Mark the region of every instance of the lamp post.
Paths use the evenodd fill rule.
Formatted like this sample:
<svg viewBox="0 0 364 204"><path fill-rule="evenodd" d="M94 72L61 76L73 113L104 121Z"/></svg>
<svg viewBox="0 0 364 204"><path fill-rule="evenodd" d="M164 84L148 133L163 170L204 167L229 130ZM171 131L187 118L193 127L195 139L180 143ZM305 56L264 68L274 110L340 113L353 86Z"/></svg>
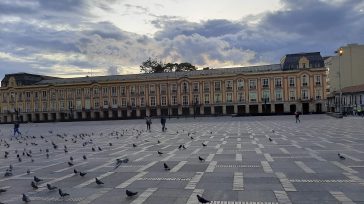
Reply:
<svg viewBox="0 0 364 204"><path fill-rule="evenodd" d="M267 102L268 98L265 96L263 96L262 101L264 101L264 112L266 115L267 111Z"/></svg>
<svg viewBox="0 0 364 204"><path fill-rule="evenodd" d="M340 90L339 95L339 111L341 115L342 113L342 94L341 79L341 57L343 54L343 50L344 49L340 48L336 51L334 52L337 53L339 56L338 55L339 59L339 70L338 74L339 80L339 92Z"/></svg>
<svg viewBox="0 0 364 204"><path fill-rule="evenodd" d="M196 97L194 104L194 120L196 116L196 113L197 109L196 111L198 103L197 99Z"/></svg>

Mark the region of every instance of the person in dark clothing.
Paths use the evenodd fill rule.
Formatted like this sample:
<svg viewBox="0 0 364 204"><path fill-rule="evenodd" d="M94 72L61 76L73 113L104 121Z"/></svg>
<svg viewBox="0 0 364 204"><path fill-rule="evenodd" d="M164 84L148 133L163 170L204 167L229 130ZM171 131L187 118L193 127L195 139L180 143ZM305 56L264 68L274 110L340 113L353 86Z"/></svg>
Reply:
<svg viewBox="0 0 364 204"><path fill-rule="evenodd" d="M19 130L20 125L19 122L16 121L14 124L14 135L15 137L16 133L19 135L21 135L21 132Z"/></svg>
<svg viewBox="0 0 364 204"><path fill-rule="evenodd" d="M299 112L295 112L295 115L296 123L299 122L300 124L300 118L299 120L300 113Z"/></svg>
<svg viewBox="0 0 364 204"><path fill-rule="evenodd" d="M150 117L148 116L144 119L146 119L147 129L149 131L150 131L152 122Z"/></svg>
<svg viewBox="0 0 364 204"><path fill-rule="evenodd" d="M161 118L162 131L164 132L166 129L165 125L166 123L166 119L163 115Z"/></svg>

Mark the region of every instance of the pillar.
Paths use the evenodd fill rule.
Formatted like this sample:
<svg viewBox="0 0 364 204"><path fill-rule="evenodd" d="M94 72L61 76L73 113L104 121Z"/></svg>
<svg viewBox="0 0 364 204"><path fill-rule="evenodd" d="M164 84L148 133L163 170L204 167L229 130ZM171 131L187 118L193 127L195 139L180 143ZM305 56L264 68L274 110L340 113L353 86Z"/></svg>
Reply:
<svg viewBox="0 0 364 204"><path fill-rule="evenodd" d="M275 113L276 112L275 109L275 104L273 103L271 103L271 113Z"/></svg>
<svg viewBox="0 0 364 204"><path fill-rule="evenodd" d="M117 117L120 118L122 117L122 113L121 109L118 109L117 112Z"/></svg>
<svg viewBox="0 0 364 204"><path fill-rule="evenodd" d="M200 106L200 115L204 115L204 106L202 106L204 105Z"/></svg>
<svg viewBox="0 0 364 204"><path fill-rule="evenodd" d="M249 108L249 104L246 104L245 107L245 113L248 114L250 113Z"/></svg>
<svg viewBox="0 0 364 204"><path fill-rule="evenodd" d="M150 107L147 107L146 110L146 116L150 116Z"/></svg>
<svg viewBox="0 0 364 204"><path fill-rule="evenodd" d="M95 113L92 109L91 114L91 119L94 120L95 118Z"/></svg>
<svg viewBox="0 0 364 204"><path fill-rule="evenodd" d="M315 111L316 107L315 103L311 102L309 104L309 111L310 113L315 112L316 112L316 109Z"/></svg>
<svg viewBox="0 0 364 204"><path fill-rule="evenodd" d="M113 113L112 110L109 109L108 114L108 118L112 118L113 117Z"/></svg>
<svg viewBox="0 0 364 204"><path fill-rule="evenodd" d="M192 117L194 114L194 107L189 107L189 113Z"/></svg>
<svg viewBox="0 0 364 204"><path fill-rule="evenodd" d="M214 115L215 113L215 108L212 104L211 109L211 115Z"/></svg>
<svg viewBox="0 0 364 204"><path fill-rule="evenodd" d="M226 105L223 105L222 107L222 111L223 115L226 115Z"/></svg>
<svg viewBox="0 0 364 204"><path fill-rule="evenodd" d="M285 113L289 113L290 111L290 105L292 105L288 103L284 103L284 111Z"/></svg>
<svg viewBox="0 0 364 204"><path fill-rule="evenodd" d="M182 115L182 106L178 106L178 115Z"/></svg>
<svg viewBox="0 0 364 204"><path fill-rule="evenodd" d="M139 118L141 116L141 112L139 108L137 108L136 111L136 116Z"/></svg>
<svg viewBox="0 0 364 204"><path fill-rule="evenodd" d="M161 109L158 105L157 110L157 116L161 116Z"/></svg>
<svg viewBox="0 0 364 204"><path fill-rule="evenodd" d="M258 107L258 113L262 113L262 106L265 104L259 104Z"/></svg>
<svg viewBox="0 0 364 204"><path fill-rule="evenodd" d="M56 121L60 121L61 119L61 114L62 113L58 112L56 114Z"/></svg>
<svg viewBox="0 0 364 204"><path fill-rule="evenodd" d="M75 111L72 112L73 118L74 120L78 120L79 119L78 116L77 112Z"/></svg>

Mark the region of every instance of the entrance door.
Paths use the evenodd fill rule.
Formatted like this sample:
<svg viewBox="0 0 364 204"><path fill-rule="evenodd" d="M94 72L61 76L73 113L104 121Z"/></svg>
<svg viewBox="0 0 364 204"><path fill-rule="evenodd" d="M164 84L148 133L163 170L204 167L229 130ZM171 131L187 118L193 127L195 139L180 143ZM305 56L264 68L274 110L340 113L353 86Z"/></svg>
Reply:
<svg viewBox="0 0 364 204"><path fill-rule="evenodd" d="M290 113L295 113L296 111L296 106L297 105L293 104L291 105L290 106Z"/></svg>
<svg viewBox="0 0 364 204"><path fill-rule="evenodd" d="M304 114L310 113L309 112L309 103L302 103L302 110Z"/></svg>
<svg viewBox="0 0 364 204"><path fill-rule="evenodd" d="M316 113L321 113L322 111L322 104L321 103L317 103L316 106Z"/></svg>

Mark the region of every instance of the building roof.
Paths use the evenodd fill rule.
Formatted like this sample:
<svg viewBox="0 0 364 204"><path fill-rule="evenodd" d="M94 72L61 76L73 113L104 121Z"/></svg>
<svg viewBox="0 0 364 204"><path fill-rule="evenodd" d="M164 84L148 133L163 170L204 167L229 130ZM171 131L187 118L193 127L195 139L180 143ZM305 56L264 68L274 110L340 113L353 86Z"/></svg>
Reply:
<svg viewBox="0 0 364 204"><path fill-rule="evenodd" d="M324 60L321 55L320 52L312 52L308 53L304 53L288 54L284 56L281 60L282 69L285 70L287 70L298 69L299 65L299 60L303 57L305 57L309 60L310 66L308 67L313 68L320 68L324 67Z"/></svg>
<svg viewBox="0 0 364 204"><path fill-rule="evenodd" d="M255 72L278 71L282 70L280 64L273 64L269 65L253 66L245 67L223 68L217 69L201 70L181 72L175 72L153 73L140 74L120 75L102 76L88 77L66 78L60 78L56 79L44 80L35 83L39 85L56 84L82 83L91 83L109 81L123 81L142 80L159 79L178 78L200 76L221 76L226 75L248 73Z"/></svg>
<svg viewBox="0 0 364 204"><path fill-rule="evenodd" d="M353 86L343 88L342 91L342 93L353 93L364 92L364 84L359 85Z"/></svg>
<svg viewBox="0 0 364 204"><path fill-rule="evenodd" d="M26 85L30 85L34 84L43 80L55 79L59 79L57 77L53 77L41 75L25 73L23 72L19 72L21 73L6 74L2 81L1 82L1 86L4 87L8 86L10 77L14 77L15 80L18 86Z"/></svg>

